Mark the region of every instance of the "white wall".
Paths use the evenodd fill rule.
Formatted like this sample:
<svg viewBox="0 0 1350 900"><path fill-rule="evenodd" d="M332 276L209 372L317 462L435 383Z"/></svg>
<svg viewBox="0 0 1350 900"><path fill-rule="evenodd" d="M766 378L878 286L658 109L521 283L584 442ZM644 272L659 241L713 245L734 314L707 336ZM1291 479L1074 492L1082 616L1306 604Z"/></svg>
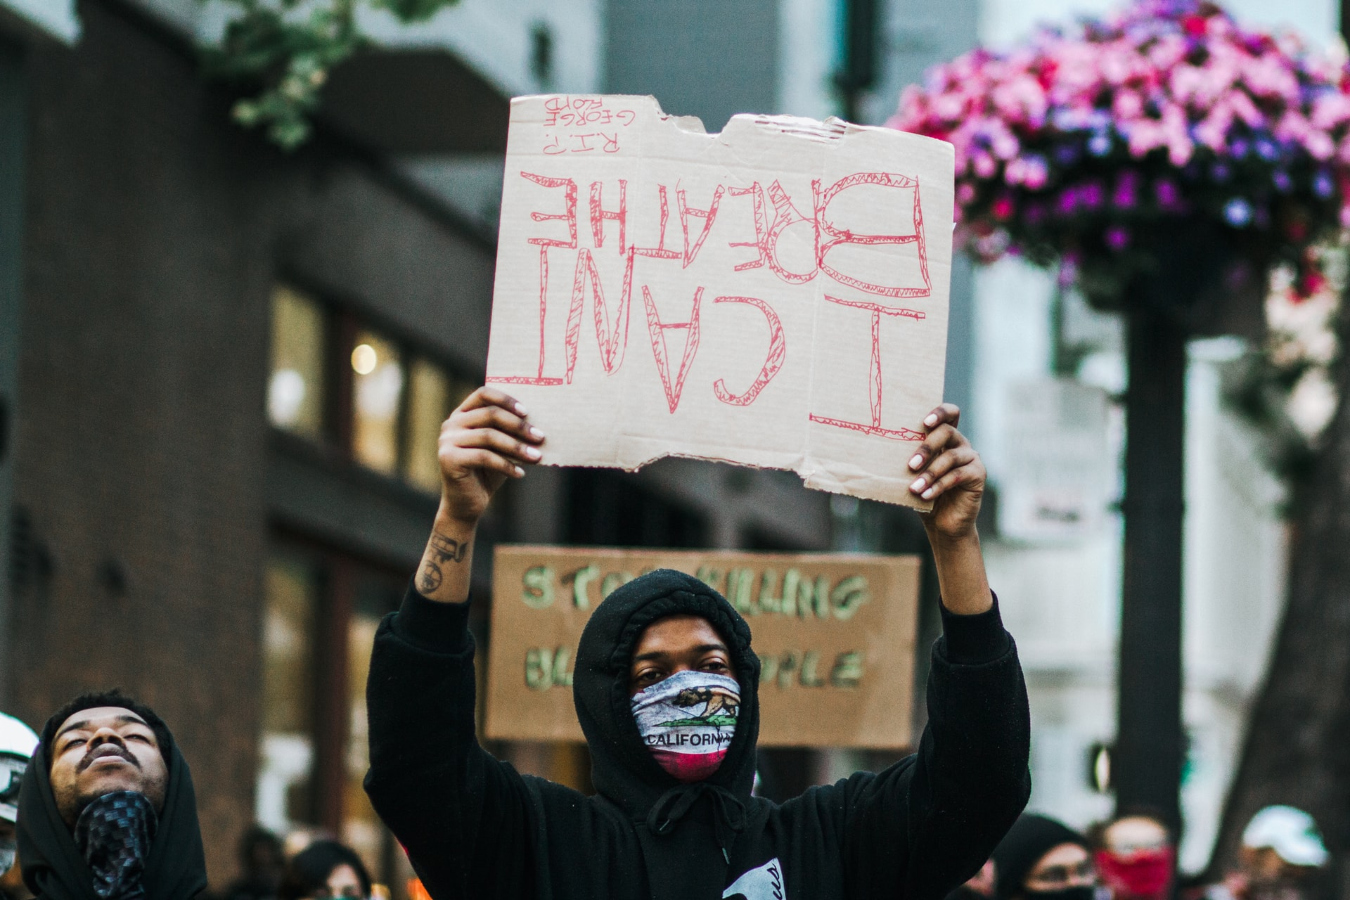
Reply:
<svg viewBox="0 0 1350 900"><path fill-rule="evenodd" d="M836 97L832 84L836 50L839 9L838 0L781 0L780 12L778 102L774 113L803 116L822 120L838 111Z"/></svg>

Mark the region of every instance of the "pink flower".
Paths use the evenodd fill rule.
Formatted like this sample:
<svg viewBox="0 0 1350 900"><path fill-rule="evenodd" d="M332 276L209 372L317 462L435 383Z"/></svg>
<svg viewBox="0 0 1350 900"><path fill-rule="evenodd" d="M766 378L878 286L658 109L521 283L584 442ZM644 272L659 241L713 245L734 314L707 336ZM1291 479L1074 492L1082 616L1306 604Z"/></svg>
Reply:
<svg viewBox="0 0 1350 900"><path fill-rule="evenodd" d="M1331 129L1350 121L1350 96L1340 92L1330 92L1320 96L1314 101L1311 119L1313 126L1322 129Z"/></svg>
<svg viewBox="0 0 1350 900"><path fill-rule="evenodd" d="M1139 118L1144 112L1144 102L1142 98L1137 92L1130 90L1121 90L1116 95L1113 101L1113 111L1117 118L1124 120L1133 120Z"/></svg>

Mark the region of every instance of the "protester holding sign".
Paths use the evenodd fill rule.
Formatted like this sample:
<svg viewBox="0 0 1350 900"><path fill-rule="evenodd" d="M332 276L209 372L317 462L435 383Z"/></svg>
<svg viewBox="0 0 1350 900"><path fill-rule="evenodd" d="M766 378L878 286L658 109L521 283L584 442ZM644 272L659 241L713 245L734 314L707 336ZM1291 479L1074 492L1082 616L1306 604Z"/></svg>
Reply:
<svg viewBox="0 0 1350 900"><path fill-rule="evenodd" d="M960 411L946 404L925 417L925 438L910 461L913 494L934 503L926 522L942 592L945 636L935 645L928 693L929 721L916 754L879 773L861 773L779 805L751 796L759 718L758 666L748 625L723 597L692 576L660 569L616 589L594 612L580 640L573 684L576 707L593 759L594 798L516 771L482 750L475 736L474 644L466 628L470 567L477 524L496 488L542 458L543 437L520 404L499 390L484 387L469 397L443 426L440 443L443 498L419 573L399 612L385 619L376 637L368 687L371 763L365 789L403 845L428 890L437 900L507 898L700 900L719 897L758 900L896 897L939 898L978 871L1025 804L1029 793L1029 714L1020 665L987 583L975 524L986 475L978 456L956 428Z"/></svg>

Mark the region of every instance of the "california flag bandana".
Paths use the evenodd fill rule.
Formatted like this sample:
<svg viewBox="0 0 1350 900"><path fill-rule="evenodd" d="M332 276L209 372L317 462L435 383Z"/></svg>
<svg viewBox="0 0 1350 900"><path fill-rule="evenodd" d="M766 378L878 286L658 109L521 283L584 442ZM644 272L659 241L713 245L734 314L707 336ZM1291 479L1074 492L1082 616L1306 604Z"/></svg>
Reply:
<svg viewBox="0 0 1350 900"><path fill-rule="evenodd" d="M726 754L734 733L739 706L739 684L734 678L698 671L683 671L647 688L632 697L632 707L640 736L664 770L681 782L694 782L706 778L716 770Z"/></svg>

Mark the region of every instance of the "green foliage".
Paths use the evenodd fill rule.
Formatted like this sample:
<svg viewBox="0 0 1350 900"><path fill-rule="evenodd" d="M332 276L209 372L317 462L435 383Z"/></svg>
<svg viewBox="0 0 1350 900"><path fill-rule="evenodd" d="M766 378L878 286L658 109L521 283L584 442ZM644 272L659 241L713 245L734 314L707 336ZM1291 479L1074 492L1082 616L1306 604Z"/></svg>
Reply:
<svg viewBox="0 0 1350 900"><path fill-rule="evenodd" d="M356 25L357 6L363 2L372 8L387 10L403 23L424 21L458 0L222 0L203 0L223 3L237 10L227 25L219 47L204 49L204 66L207 76L235 83L253 95L236 101L231 114L244 127L265 127L268 138L283 149L292 150L304 143L312 134L312 118L321 106L321 92L331 70L369 42Z"/></svg>

